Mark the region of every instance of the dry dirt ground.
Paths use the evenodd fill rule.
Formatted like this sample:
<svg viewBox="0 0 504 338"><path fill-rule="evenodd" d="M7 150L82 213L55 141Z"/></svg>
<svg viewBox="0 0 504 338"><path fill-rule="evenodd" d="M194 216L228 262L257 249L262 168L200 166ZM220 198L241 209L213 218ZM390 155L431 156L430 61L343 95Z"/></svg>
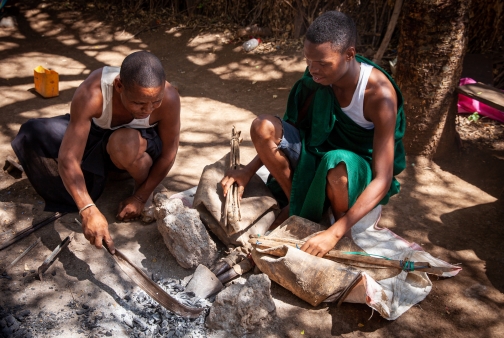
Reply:
<svg viewBox="0 0 504 338"><path fill-rule="evenodd" d="M298 52L282 50L263 54L245 54L238 44L225 44L222 30L185 29L168 26L134 35L139 29L125 29L100 20L100 13L53 10L43 1L18 2L11 10L17 20L17 28L0 28L0 160L13 153L10 144L21 124L30 118L47 117L68 113L73 92L92 70L107 65L119 66L123 58L134 50L147 49L162 59L169 81L179 82L182 105L182 129L180 147L175 165L163 183L173 193L195 186L204 165L215 162L227 152L231 125L235 126L244 133L243 159L251 159L254 154L247 127L258 114L282 114L289 90L305 68ZM375 313L370 320L371 309L364 305L323 305L313 308L273 282L272 293L277 309L277 317L268 328L251 336L286 337L504 337L504 262L502 244L504 237L504 153L502 129L489 141L484 131L472 135L470 127L462 136L462 148L448 157L431 162L421 158L408 158L408 167L399 177L403 189L385 208L381 223L406 239L418 243L433 255L451 263L460 263L464 270L452 279L433 279L434 287L425 300L394 321L385 320ZM69 214L0 252L0 268L4 268L23 250L39 236L43 242L8 272L12 279L0 279L0 305L4 310L29 309L31 318L42 322L52 313L68 311L67 303L87 304L107 318L106 328L116 337L128 336L128 327L109 315L122 312L120 301L136 288L105 253L92 248L85 240L79 227L74 221L76 214ZM158 278L183 278L193 273L178 266L168 251L154 225L143 226L139 223L115 223L114 216L118 202L131 192L133 182L111 182L97 203L108 219L116 246L149 274ZM0 172L0 201L28 205L26 213L18 212L16 223L0 224L1 232L45 218L42 202L24 176L18 179ZM33 68L39 65L56 70L60 75L60 96L49 99L42 98L33 92ZM75 232L75 239L48 271L43 282L33 278L32 270L71 232ZM82 329L77 315L47 327L44 336L84 337L96 334Z"/></svg>

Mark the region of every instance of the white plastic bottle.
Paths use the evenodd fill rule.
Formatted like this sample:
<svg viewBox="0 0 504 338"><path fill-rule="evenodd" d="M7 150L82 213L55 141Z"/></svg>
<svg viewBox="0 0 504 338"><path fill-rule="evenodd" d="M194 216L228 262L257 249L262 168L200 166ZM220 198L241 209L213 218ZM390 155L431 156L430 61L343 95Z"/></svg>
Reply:
<svg viewBox="0 0 504 338"><path fill-rule="evenodd" d="M247 52L251 51L256 48L259 44L260 43L260 39L257 39L253 38L243 43L243 49Z"/></svg>

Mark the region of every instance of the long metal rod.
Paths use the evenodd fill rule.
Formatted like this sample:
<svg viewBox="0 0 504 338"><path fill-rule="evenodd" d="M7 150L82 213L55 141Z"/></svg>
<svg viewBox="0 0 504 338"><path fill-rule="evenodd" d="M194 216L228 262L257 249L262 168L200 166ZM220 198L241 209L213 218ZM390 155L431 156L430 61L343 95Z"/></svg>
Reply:
<svg viewBox="0 0 504 338"><path fill-rule="evenodd" d="M16 233L13 237L7 240L0 244L0 250L2 250L17 242L22 239L26 237L35 231L52 222L60 218L66 214L65 212L61 213L57 211L54 215L47 218L35 224L25 228Z"/></svg>
<svg viewBox="0 0 504 338"><path fill-rule="evenodd" d="M198 318L205 308L190 307L178 301L178 300L167 293L151 279L137 266L132 262L122 253L116 248L114 254L110 253L110 252L103 241L103 250L110 254L114 260L124 273L138 286L162 306L180 316L191 318ZM78 224L82 225L78 219L74 219Z"/></svg>
<svg viewBox="0 0 504 338"><path fill-rule="evenodd" d="M204 309L204 308L191 307L181 303L178 300L167 293L158 285L153 281L138 267L116 248L115 250L115 254L111 254L104 244L103 249L108 252L126 275L138 286L161 305L171 311L180 316L191 318L196 318L200 316Z"/></svg>
<svg viewBox="0 0 504 338"><path fill-rule="evenodd" d="M72 240L74 236L74 232L73 232L63 240L53 251L46 259L38 269L38 274L41 281L43 280L42 276L43 274L49 267L53 262L56 257Z"/></svg>
<svg viewBox="0 0 504 338"><path fill-rule="evenodd" d="M0 275L7 271L7 270L13 266L20 260L32 249L41 241L41 239L40 237L27 248L11 263L0 273Z"/></svg>

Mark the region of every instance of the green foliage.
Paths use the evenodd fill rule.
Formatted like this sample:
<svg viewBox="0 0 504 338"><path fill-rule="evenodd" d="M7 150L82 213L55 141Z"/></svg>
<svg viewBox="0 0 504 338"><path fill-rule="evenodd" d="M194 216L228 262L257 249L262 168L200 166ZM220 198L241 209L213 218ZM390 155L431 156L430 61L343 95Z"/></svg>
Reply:
<svg viewBox="0 0 504 338"><path fill-rule="evenodd" d="M474 113L468 116L468 120L472 122L478 122L478 120L479 120L481 116L476 112L474 112Z"/></svg>

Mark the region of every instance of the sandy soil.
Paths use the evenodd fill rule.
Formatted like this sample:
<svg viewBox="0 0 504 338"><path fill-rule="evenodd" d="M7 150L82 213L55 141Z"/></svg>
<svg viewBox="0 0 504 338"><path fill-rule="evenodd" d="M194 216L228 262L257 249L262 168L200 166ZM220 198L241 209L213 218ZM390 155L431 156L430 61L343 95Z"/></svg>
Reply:
<svg viewBox="0 0 504 338"><path fill-rule="evenodd" d="M245 54L239 44L223 44L223 31L184 29L168 26L134 35L138 30L115 26L88 12L50 10L44 2L29 1L15 5L18 27L0 29L0 160L13 153L10 143L22 123L30 118L55 116L67 113L75 87L93 70L104 65L119 66L123 58L132 51L143 49L151 51L162 60L169 80L179 84L182 101L182 131L179 151L175 165L163 183L173 193L195 186L204 165L215 162L227 152L232 124L242 131L245 140L242 147L244 161L254 156L248 130L251 120L261 113L282 115L289 90L304 69L299 53L280 50L267 54ZM407 169L399 176L403 191L385 207L381 223L406 239L418 243L433 255L452 263L460 263L464 270L455 278L434 280L434 288L426 299L393 322L385 320L375 313L370 320L371 309L364 305L323 305L313 308L276 284L271 285L278 318L258 336L283 337L420 337L504 337L504 281L502 247L504 236L504 188L502 135L492 143L483 143L468 135L460 151L435 162L409 157ZM39 236L43 242L8 272L12 280L0 279L0 305L5 309L22 308L31 310L31 316L49 312L68 311L66 305L73 300L96 308L107 315L121 312L120 300L136 288L104 252L96 250L87 243L74 219L77 214L70 214L1 252L0 267L5 267ZM178 266L168 251L154 225L144 226L139 223L115 223L114 217L118 202L132 191L133 182L111 182L97 203L111 223L110 228L117 247L148 273L159 278L183 278L193 273ZM42 202L24 176L17 179L0 171L0 201L28 204L26 213L18 213L16 223L0 224L0 231L6 231L47 217ZM39 65L59 71L60 77L60 96L45 100L33 92L33 68ZM59 242L73 231L75 239L48 271L43 282L34 278L32 272ZM80 317L76 316L47 329L47 336L84 337L90 333L81 329ZM109 320L105 325L117 337L129 335L121 321Z"/></svg>

